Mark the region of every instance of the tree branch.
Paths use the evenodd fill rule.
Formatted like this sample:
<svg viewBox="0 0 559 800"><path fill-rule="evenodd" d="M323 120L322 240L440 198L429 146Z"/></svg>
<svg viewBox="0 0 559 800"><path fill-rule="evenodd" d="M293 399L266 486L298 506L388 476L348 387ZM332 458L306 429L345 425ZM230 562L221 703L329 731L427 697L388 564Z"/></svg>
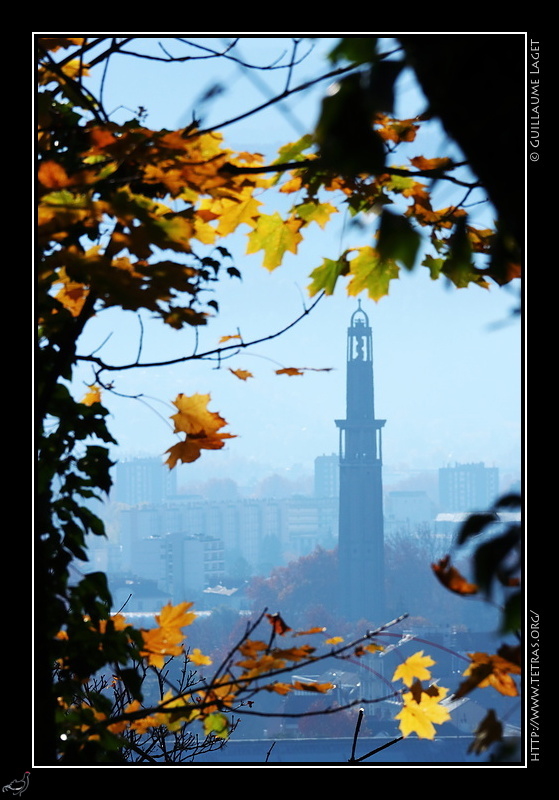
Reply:
<svg viewBox="0 0 559 800"><path fill-rule="evenodd" d="M254 167L243 166L227 163L220 168L220 172L232 175L267 173L274 172L282 172L291 170L312 169L324 169L324 161L319 157L295 162L265 165ZM404 177L424 177L432 179L439 179L448 181L471 190L482 185L478 181L470 182L457 179L439 168L412 171L400 168L387 166L382 168L381 174L386 174ZM452 163L451 169L467 166L467 162ZM325 168L332 171L330 167Z"/></svg>
<svg viewBox="0 0 559 800"><path fill-rule="evenodd" d="M122 365L109 365L97 356L76 355L76 361L82 361L96 364L99 369L99 373L105 371L123 371L140 368L168 366L189 361L206 359L212 356L219 356L228 351L245 349L264 342L272 340L280 336L295 326L312 312L325 293L320 293L309 307L305 309L296 319L277 332L246 342L237 342L233 344L215 348L202 352L163 361L141 363L137 361L133 363Z"/></svg>

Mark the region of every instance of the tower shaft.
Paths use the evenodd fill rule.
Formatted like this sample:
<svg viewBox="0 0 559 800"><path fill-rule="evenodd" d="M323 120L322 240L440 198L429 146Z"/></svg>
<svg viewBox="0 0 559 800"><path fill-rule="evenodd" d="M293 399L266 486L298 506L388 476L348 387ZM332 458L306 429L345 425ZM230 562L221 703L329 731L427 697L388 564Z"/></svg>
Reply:
<svg viewBox="0 0 559 800"><path fill-rule="evenodd" d="M340 474L339 539L338 555L339 562L340 608L344 617L349 620L363 619L381 624L384 611L384 534L382 472L382 452L381 431L386 421L375 418L372 343L372 334L367 315L360 307L352 316L348 334L346 392L346 419L335 421L340 433L340 449L339 454Z"/></svg>

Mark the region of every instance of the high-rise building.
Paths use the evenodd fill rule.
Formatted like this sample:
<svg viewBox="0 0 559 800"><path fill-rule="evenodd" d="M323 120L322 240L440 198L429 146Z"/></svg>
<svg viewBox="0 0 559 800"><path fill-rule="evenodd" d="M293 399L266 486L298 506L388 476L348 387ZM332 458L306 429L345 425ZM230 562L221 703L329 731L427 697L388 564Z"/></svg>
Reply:
<svg viewBox="0 0 559 800"><path fill-rule="evenodd" d="M146 457L120 461L116 464L116 473L114 490L111 494L113 499L117 502L132 506L140 505L144 503L151 504L163 502L177 493L176 471L170 470L160 459L153 457Z"/></svg>
<svg viewBox="0 0 559 800"><path fill-rule="evenodd" d="M482 511L488 509L497 498L499 491L499 470L495 467L486 467L484 463L457 464L439 469L439 503L441 512L465 512Z"/></svg>
<svg viewBox="0 0 559 800"><path fill-rule="evenodd" d="M372 334L367 314L363 311L359 300L359 307L352 315L347 336L346 419L335 420L340 432L339 464L340 468L339 515L339 568L340 610L347 620L365 619L379 624L384 622L384 538L381 431L386 421L375 418L374 401Z"/></svg>
<svg viewBox="0 0 559 800"><path fill-rule="evenodd" d="M317 456L314 462L314 496L318 498L333 497L338 497L339 493L339 458L337 454Z"/></svg>

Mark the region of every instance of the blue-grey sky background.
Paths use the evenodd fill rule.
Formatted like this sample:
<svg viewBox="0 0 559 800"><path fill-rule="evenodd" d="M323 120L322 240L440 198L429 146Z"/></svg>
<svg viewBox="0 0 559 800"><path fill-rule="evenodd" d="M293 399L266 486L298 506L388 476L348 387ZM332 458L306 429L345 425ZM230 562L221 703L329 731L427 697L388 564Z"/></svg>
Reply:
<svg viewBox="0 0 559 800"><path fill-rule="evenodd" d="M454 289L441 281L431 281L427 269L420 266L391 283L389 295L377 303L360 295L373 330L376 417L387 419L383 440L385 472L398 480L455 462L482 462L500 467L502 475L521 475L521 327L512 314L518 303L518 287ZM177 466L181 487L213 477L229 477L242 483L274 472L292 478L312 471L314 457L338 451L335 419L345 416L345 360L347 328L358 299L347 297L343 278L334 297L324 297L307 317L287 333L218 364L208 361L113 373L110 378L119 394L142 395L141 401L104 394L103 401L111 412L110 427L120 446L112 451L115 458L160 454L177 441L169 417L175 410L172 401L178 394L211 393L210 410L219 411L229 424L225 430L236 435L221 451L205 452L197 463ZM226 59L193 61L175 65L122 57L111 60L102 101L117 119L127 119L140 105L147 109L146 126L173 129L190 123L193 110L202 115L204 127L225 121L266 101L285 85L286 71L251 72ZM305 238L297 255L287 254L283 265L271 273L262 267L260 254L246 255L247 229L224 242L243 276L242 281L225 276L215 291L220 313L198 332L198 351L214 348L222 336L241 332L245 341L269 335L289 324L312 302L307 293L308 275L325 257L336 258L345 248L373 243L374 219L366 230L353 230L343 210L325 232L318 228ZM289 115L279 105L222 129L227 147L258 152L273 160L279 147L312 129L329 81L288 100ZM95 350L110 363L127 363L136 357L141 329L135 314L111 310L103 312L90 324L77 349L84 355ZM144 318L142 361L191 354L195 340L194 329L175 331ZM284 34L250 35L239 44L239 52L253 63L269 64L292 45ZM424 110L425 103L407 72L399 81L397 113L408 118ZM397 163L405 163L406 155L455 155L455 148L431 127L424 141L413 143ZM298 67L293 86L325 68L322 56L337 40L326 33L309 58ZM302 377L276 376L275 368L289 367L330 368L330 372L309 371ZM491 225L491 209L485 204L472 206L472 221ZM197 102L206 89L218 83L224 90L211 104ZM76 393L93 380L89 366L78 369ZM281 200L272 189L259 198L273 210ZM442 185L439 207L450 204L457 193ZM196 42L209 47L223 47L223 41L197 34ZM240 382L228 368L250 370L255 378ZM151 34L133 34L150 38L148 44L156 53L160 39ZM167 38L166 45L177 54L179 49Z"/></svg>

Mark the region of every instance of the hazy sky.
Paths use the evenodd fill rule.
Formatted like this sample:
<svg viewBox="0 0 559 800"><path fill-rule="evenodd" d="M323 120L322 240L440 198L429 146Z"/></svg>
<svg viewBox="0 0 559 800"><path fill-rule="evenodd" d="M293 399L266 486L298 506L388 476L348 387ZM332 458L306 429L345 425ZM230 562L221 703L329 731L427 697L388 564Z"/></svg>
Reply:
<svg viewBox="0 0 559 800"><path fill-rule="evenodd" d="M387 420L383 435L384 469L403 476L454 462L481 461L520 474L521 416L521 333L519 324L510 318L518 296L509 289L454 289L430 280L427 269L420 267L391 284L389 295L376 303L360 295L373 329L376 416ZM311 469L315 456L338 451L336 419L345 416L345 354L347 326L358 301L345 295L343 280L336 296L322 299L312 313L285 335L222 362L190 362L176 366L111 374L118 392L142 396L141 401L104 395L103 400L114 416L109 425L120 445L115 455L161 454L176 441L169 418L175 410L171 403L177 394L211 393L211 410L219 411L229 422L227 431L237 435L222 451L206 452L196 464L178 466L180 485L217 475L243 480L251 466L288 475ZM241 332L245 341L275 333L296 318L312 302L307 293L308 275L326 257L335 258L347 247L371 243L372 230L353 232L342 212L330 231L317 230L272 274L262 267L260 255L246 255L246 231L223 243L233 255L244 280L224 278L216 293L221 313L199 332L199 352L216 346L221 336ZM174 128L190 123L194 101L217 81L226 90L210 105L195 104L205 125L217 123L267 100L285 80L285 73L267 71L250 74L231 61L198 61L172 66L121 58L109 67L104 99L106 109L146 107L148 126ZM311 93L298 95L289 103L290 116L275 107L243 122L223 128L227 147L258 151L272 159L279 146L297 139L316 120L319 99L329 87L326 82ZM79 345L80 354L97 350L110 363L126 363L136 357L140 328L135 314L107 311L97 316ZM195 332L166 330L146 320L143 338L143 361L192 353ZM268 63L291 41L256 37L241 43L241 53L253 61ZM402 113L409 117L423 110L423 102L406 75L401 82ZM430 157L449 154L445 143L431 139L408 154ZM275 376L274 369L287 367L332 368L327 372L308 372L302 377ZM316 73L318 59L314 56L302 65L299 82ZM243 383L227 367L247 369L255 376ZM487 205L472 208L482 223L487 222ZM78 381L91 382L90 368L79 369ZM269 193L260 200L276 204L277 194ZM202 37L197 42L213 45L217 40Z"/></svg>

